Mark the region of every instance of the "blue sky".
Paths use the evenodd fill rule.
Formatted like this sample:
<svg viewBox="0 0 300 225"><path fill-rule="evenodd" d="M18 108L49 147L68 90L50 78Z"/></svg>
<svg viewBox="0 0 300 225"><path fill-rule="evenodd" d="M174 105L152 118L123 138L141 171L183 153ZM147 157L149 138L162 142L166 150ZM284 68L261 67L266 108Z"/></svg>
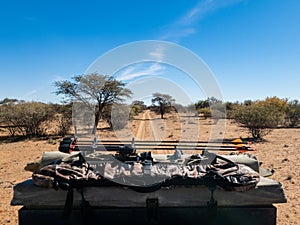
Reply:
<svg viewBox="0 0 300 225"><path fill-rule="evenodd" d="M0 100L6 97L13 98L49 102L59 102L60 98L54 95L53 81L69 79L73 76L85 73L87 69L98 57L119 46L136 41L149 40L157 40L173 42L188 49L201 57L213 73L222 92L224 100L229 101L252 99L262 99L268 96L277 96L281 98L300 99L300 1L286 0L183 0L165 1L157 0L145 1L139 0L113 1L55 1L10 0L12 1L0 1ZM160 64L148 64L133 67L123 68L120 73L144 74L143 79L147 76L158 74L162 78L171 79L172 76L176 77L175 82L188 92L189 98L193 101L206 96L193 88L185 79L180 80L181 71L172 68L164 67Z"/></svg>

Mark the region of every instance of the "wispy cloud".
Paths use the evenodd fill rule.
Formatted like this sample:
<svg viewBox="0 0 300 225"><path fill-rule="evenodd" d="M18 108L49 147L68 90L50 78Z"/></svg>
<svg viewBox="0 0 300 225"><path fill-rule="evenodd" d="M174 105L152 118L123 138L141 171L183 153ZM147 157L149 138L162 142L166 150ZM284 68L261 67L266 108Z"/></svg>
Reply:
<svg viewBox="0 0 300 225"><path fill-rule="evenodd" d="M176 42L180 42L180 40L195 33L196 33L196 29L191 27L184 28L182 27L174 27L170 29L169 28L167 32L162 35L159 39L163 40Z"/></svg>
<svg viewBox="0 0 300 225"><path fill-rule="evenodd" d="M165 48L163 46L159 46L157 47L151 52L149 54L150 59L152 59L154 61L158 62L162 62L164 60L165 54Z"/></svg>
<svg viewBox="0 0 300 225"><path fill-rule="evenodd" d="M160 75L165 71L165 67L162 65L158 63L155 63L149 66L148 64L144 65L143 64L143 68L140 68L140 66L130 66L123 71L119 72L121 73L117 75L117 79L123 81L131 80L138 77L142 76L153 75Z"/></svg>
<svg viewBox="0 0 300 225"><path fill-rule="evenodd" d="M145 62L142 62L138 64L133 64L118 72L116 76L118 80L126 81L134 79L143 76L155 76L163 74L166 69L166 67L161 63L159 62L163 62L165 57L165 50L166 52L165 46L161 45L160 45L153 47L153 50L149 51L148 55L145 60Z"/></svg>
<svg viewBox="0 0 300 225"><path fill-rule="evenodd" d="M197 32L196 26L200 21L203 18L208 14L213 12L221 8L227 7L227 6L239 3L246 0L200 0L194 7L187 12L181 17L173 23L166 27L166 32L158 38L164 40L179 42L181 39L191 35Z"/></svg>
<svg viewBox="0 0 300 225"><path fill-rule="evenodd" d="M36 89L32 89L34 90L31 90L23 95L21 98L21 99L30 97L35 96L38 92L40 90Z"/></svg>

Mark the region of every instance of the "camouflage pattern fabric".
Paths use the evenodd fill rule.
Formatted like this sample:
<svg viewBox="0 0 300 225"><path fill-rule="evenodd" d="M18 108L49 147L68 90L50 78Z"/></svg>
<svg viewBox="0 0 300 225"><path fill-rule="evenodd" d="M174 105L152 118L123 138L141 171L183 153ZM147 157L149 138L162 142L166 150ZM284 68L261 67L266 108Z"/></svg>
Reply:
<svg viewBox="0 0 300 225"><path fill-rule="evenodd" d="M32 178L35 185L50 188L62 188L67 189L71 186L78 186L82 185L91 186L104 186L108 184L113 185L129 186L130 182L124 182L130 180L139 181L141 186L145 185L144 178L159 178L161 184L160 187L176 185L181 184L185 185L189 184L196 185L215 185L227 191L246 191L256 186L260 179L260 175L249 167L242 164L237 164L232 162L218 163L214 163L210 165L192 164L186 165L159 163L146 167L143 162L135 162L128 164L123 163L103 162L100 166L103 170L102 175L95 173L88 163L78 157L80 154L66 160L61 160L49 165L45 166L33 173ZM114 184L114 180L118 180L117 184ZM119 181L125 180L123 183Z"/></svg>

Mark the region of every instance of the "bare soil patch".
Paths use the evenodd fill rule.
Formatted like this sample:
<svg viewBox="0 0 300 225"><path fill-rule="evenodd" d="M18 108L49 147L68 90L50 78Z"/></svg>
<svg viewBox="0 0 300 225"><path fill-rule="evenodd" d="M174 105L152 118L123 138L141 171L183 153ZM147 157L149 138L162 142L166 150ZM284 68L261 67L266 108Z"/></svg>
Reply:
<svg viewBox="0 0 300 225"><path fill-rule="evenodd" d="M288 201L288 203L275 205L277 208L277 225L294 225L299 224L300 218L300 192L299 188L300 184L300 156L299 152L300 146L300 129L277 129L265 137L266 141L261 143L256 143L253 145L258 151L254 153L262 163L265 168L275 169L276 173L271 178L277 180L283 184ZM43 152L48 151L55 151L59 148L57 143L46 140L23 140L16 142L8 142L2 137L0 137L0 189L1 193L0 210L0 224L10 224L14 225L18 224L18 219L17 212L20 207L10 206L10 202L13 194L13 186L18 183L31 177L31 173L24 170L24 166L28 163L40 159ZM195 125L193 121L188 117L181 117L176 114L167 114L165 120L161 120L159 115L150 112L136 116L136 119L130 122L127 130L122 137L130 140L133 135L137 139L153 139L155 135L164 140L178 140L184 132L189 132L189 126L184 126L187 124ZM247 138L249 134L246 129L240 127L228 120L226 123L225 138ZM200 130L200 140L208 140L211 133L211 126L215 121L208 119L204 120L200 119ZM118 136L110 130L103 127L98 131L100 139L112 139ZM0 136L5 134L0 131ZM140 125L144 126L141 129Z"/></svg>

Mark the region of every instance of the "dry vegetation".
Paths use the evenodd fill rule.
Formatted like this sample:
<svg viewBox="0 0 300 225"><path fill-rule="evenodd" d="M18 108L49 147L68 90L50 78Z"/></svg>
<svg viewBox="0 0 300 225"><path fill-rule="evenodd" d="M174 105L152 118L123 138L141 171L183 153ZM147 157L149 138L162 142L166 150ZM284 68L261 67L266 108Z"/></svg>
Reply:
<svg viewBox="0 0 300 225"><path fill-rule="evenodd" d="M282 183L286 192L288 203L275 205L278 208L277 225L294 225L299 224L300 218L300 205L299 200L300 196L300 192L299 188L300 184L300 156L298 151L300 148L300 129L289 129L285 128L275 130L270 134L266 136L264 142L253 144L258 151L254 153L262 163L264 167L276 170L272 178ZM15 184L31 177L31 173L24 171L24 166L29 162L35 161L40 158L43 152L48 151L55 151L58 147L58 142L45 140L25 140L9 143L3 137L6 134L0 130L2 136L0 147L0 187L1 191L0 214L0 224L11 224L16 225L18 222L17 212L20 207L14 207L10 206L10 202L13 192L13 187ZM119 133L123 139L136 136L140 139L153 139L155 135L170 140L177 140L181 135L185 133L189 134L189 125L194 126L196 124L187 117L180 117L175 114L166 114L166 120L159 120L160 115L156 115L151 112L146 115L139 115L135 120L131 121L128 129L130 132ZM226 127L225 138L236 138L240 137L247 138L249 135L246 129L239 127L230 121L226 121ZM211 125L215 122L208 119L204 120L200 120L200 140L208 140L211 132ZM101 126L98 131L100 139L104 139L115 138L111 131L104 126ZM151 133L149 130L141 131L148 128L139 128L141 123L146 127L150 125L150 121L157 131ZM143 131L143 135L137 134Z"/></svg>

